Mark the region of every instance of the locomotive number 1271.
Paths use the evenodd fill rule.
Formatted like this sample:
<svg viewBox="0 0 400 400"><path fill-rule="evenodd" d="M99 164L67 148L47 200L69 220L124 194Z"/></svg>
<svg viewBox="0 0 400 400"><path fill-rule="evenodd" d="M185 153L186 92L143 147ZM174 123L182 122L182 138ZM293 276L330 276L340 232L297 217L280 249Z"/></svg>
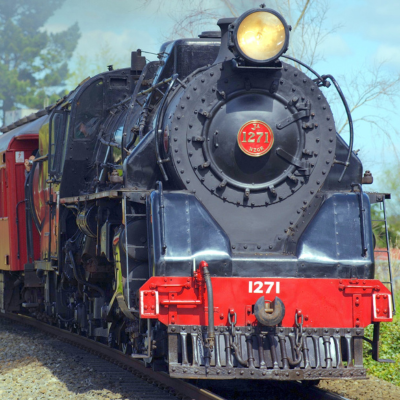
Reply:
<svg viewBox="0 0 400 400"><path fill-rule="evenodd" d="M252 282L254 281L249 281L249 293L263 293L270 294L273 289L275 286L275 293L278 294L280 293L280 282L266 282L258 281Z"/></svg>

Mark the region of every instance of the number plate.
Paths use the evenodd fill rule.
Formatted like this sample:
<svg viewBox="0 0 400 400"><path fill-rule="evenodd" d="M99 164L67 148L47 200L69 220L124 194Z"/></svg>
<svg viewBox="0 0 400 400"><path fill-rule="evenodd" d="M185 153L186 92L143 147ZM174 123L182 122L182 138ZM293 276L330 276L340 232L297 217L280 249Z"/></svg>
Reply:
<svg viewBox="0 0 400 400"><path fill-rule="evenodd" d="M240 149L246 154L253 157L259 157L264 155L270 151L274 142L274 137L273 132L269 125L264 122L257 120L253 120L244 124L239 130L237 139Z"/></svg>

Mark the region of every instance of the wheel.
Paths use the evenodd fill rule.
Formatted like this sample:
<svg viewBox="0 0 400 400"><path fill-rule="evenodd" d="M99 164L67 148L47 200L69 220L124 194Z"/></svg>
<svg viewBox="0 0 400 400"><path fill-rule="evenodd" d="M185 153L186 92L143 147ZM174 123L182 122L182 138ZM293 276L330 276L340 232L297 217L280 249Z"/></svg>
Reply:
<svg viewBox="0 0 400 400"><path fill-rule="evenodd" d="M127 355L131 355L132 353L132 347L130 343L122 342L120 345L120 349L122 352L123 353Z"/></svg>
<svg viewBox="0 0 400 400"><path fill-rule="evenodd" d="M60 329L64 329L65 325L64 322L59 319L58 319L57 323L57 327Z"/></svg>

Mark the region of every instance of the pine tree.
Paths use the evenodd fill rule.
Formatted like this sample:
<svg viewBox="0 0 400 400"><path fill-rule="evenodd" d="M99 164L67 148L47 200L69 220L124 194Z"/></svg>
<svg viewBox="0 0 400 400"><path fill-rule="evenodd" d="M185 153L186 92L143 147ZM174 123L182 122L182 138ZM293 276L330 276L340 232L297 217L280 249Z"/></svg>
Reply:
<svg viewBox="0 0 400 400"><path fill-rule="evenodd" d="M68 61L71 57L80 37L79 27L76 23L60 33L48 33L42 28L46 22L53 14L55 10L61 7L65 0L0 0L0 109L4 112L18 107L37 108L43 108L43 103L46 98L53 102L63 94L62 88L68 76Z"/></svg>

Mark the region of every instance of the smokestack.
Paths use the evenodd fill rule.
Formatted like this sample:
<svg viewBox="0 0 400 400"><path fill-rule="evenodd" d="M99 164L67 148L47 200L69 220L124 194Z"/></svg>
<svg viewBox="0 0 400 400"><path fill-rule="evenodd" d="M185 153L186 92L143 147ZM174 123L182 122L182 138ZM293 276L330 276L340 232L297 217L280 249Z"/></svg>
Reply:
<svg viewBox="0 0 400 400"><path fill-rule="evenodd" d="M131 69L130 74L136 76L140 76L143 69L146 64L146 59L140 54L142 54L141 49L138 49L138 50L131 53Z"/></svg>

